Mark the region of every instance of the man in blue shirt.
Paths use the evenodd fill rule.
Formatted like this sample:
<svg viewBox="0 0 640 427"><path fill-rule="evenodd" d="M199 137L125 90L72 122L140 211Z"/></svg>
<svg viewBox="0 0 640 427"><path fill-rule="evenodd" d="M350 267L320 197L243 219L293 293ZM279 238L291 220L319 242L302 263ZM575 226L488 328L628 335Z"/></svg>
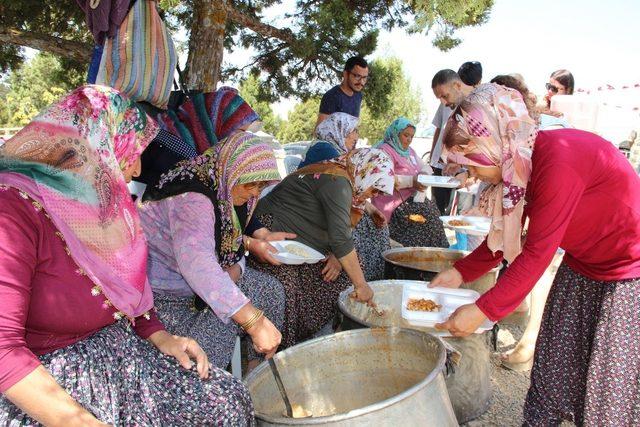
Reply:
<svg viewBox="0 0 640 427"><path fill-rule="evenodd" d="M333 87L323 95L320 105L317 125L325 119L331 114L337 112L343 112L356 117L360 116L360 108L362 100L362 91L367 82L369 74L368 65L365 59L359 56L355 56L346 61L343 73L343 78L341 84Z"/></svg>

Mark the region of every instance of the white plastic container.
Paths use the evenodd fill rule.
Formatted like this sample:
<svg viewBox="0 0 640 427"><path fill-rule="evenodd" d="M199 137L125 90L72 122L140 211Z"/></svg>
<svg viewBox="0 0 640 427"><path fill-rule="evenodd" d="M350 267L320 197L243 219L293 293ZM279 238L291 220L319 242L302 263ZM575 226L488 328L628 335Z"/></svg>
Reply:
<svg viewBox="0 0 640 427"><path fill-rule="evenodd" d="M420 283L405 283L403 286L403 291L401 312L404 319L412 325L426 327L434 327L436 323L441 323L447 320L452 313L458 308L463 305L474 303L480 296L479 292L469 289L454 289L437 287L433 288L427 288L428 282L422 282ZM440 310L432 312L407 310L407 305L410 299L429 299L441 306ZM476 331L477 333L492 329L494 323L487 319Z"/></svg>
<svg viewBox="0 0 640 427"><path fill-rule="evenodd" d="M479 216L468 216L461 215L457 216L441 216L439 217L446 228L449 228L461 233L478 236L487 236L490 230L491 218ZM449 224L453 220L461 220L469 223L469 225L463 226Z"/></svg>
<svg viewBox="0 0 640 427"><path fill-rule="evenodd" d="M460 186L461 182L451 177L447 176L441 176L420 174L418 177L418 182L425 186L439 187L446 188L456 188Z"/></svg>
<svg viewBox="0 0 640 427"><path fill-rule="evenodd" d="M314 264L324 259L326 257L321 253L308 246L296 241L290 240L285 241L273 241L269 243L277 249L278 253L274 254L274 258L283 263L283 264L298 265L305 263ZM305 252L305 256L289 252L292 248Z"/></svg>

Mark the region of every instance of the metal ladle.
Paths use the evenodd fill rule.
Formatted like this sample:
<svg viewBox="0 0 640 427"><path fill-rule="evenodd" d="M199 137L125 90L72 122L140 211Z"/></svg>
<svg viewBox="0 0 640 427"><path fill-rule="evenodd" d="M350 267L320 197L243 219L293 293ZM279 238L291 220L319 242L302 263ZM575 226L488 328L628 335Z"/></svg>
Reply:
<svg viewBox="0 0 640 427"><path fill-rule="evenodd" d="M287 395L278 370L273 358L268 358L268 362L280 393L283 400L285 404L286 410L286 414L289 418L293 418L293 412L291 404L289 399Z"/></svg>
<svg viewBox="0 0 640 427"><path fill-rule="evenodd" d="M278 370L273 357L268 359L268 363L277 385L282 398L285 404L286 412L286 416L290 418L304 418L312 416L311 413L303 409L297 405L295 413L287 395Z"/></svg>
<svg viewBox="0 0 640 427"><path fill-rule="evenodd" d="M385 311L378 308L377 305L373 304L374 305L370 305L366 304L377 316L382 317L386 315ZM356 295L355 291L354 291L349 294L349 297L355 301L356 299Z"/></svg>

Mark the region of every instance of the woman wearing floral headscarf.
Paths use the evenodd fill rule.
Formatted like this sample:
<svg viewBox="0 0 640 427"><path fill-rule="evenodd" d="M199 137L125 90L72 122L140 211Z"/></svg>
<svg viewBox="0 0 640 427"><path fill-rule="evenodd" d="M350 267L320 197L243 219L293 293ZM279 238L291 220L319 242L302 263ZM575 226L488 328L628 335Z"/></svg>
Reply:
<svg viewBox="0 0 640 427"><path fill-rule="evenodd" d="M430 166L425 164L422 160L410 146L416 131L415 125L405 117L399 117L385 131L384 139L376 146L389 155L394 163L394 171L396 178L395 188L392 195L380 195L372 200L373 205L382 212L389 223L390 237L405 246L445 247L449 246L442 222L439 219L439 212L435 203L425 198L424 192L427 188L418 182L418 174L432 174Z"/></svg>
<svg viewBox="0 0 640 427"><path fill-rule="evenodd" d="M288 176L258 203L254 218L271 231L296 233L296 239L333 259L341 267L328 269L321 264L285 265L277 266L260 264L256 267L277 278L284 286L286 297L285 322L283 328L283 347L288 347L309 338L332 320L336 312L338 295L352 282L355 289L354 297L361 302L372 304L373 292L367 283L359 264L352 236L352 228L362 216L365 200L380 192L389 193L393 192L393 173L391 161L385 153L375 149L357 149L334 160L309 165Z"/></svg>
<svg viewBox="0 0 640 427"><path fill-rule="evenodd" d="M255 350L270 357L274 354L280 342L280 331L284 310L284 295L281 284L274 278L245 266L245 250L255 250L266 243L263 239L278 240L296 235L272 233L260 240L244 236L246 223L261 191L266 185L279 181L280 177L272 148L248 132L236 129L234 133L198 157L179 163L177 167L161 177L159 183L144 194L145 203L140 206L140 216L149 244L149 279L154 292L158 315L172 333L190 335L198 340L214 365L224 369L230 363L237 335L249 335ZM253 368L261 360L251 352L249 368ZM271 252L266 251L261 254L269 256Z"/></svg>
<svg viewBox="0 0 640 427"><path fill-rule="evenodd" d="M353 231L354 241L357 253L367 281L384 279L384 260L381 253L390 248L389 233L389 228L383 215L377 208L367 201L364 209L366 213ZM330 115L316 127L316 135L319 140L307 150L304 160L300 163L299 168L323 161L333 159L352 151L355 147L358 139L358 127L359 119L346 113L338 112ZM338 262L327 263L326 269L341 269Z"/></svg>
<svg viewBox="0 0 640 427"><path fill-rule="evenodd" d="M140 172L139 156L157 132L157 126L137 106L113 89L97 86L87 86L77 89L47 109L0 148L0 361L0 425L124 425L253 424L253 408L247 391L241 383L222 370L210 368L206 355L194 340L168 334L153 311L152 293L146 277L147 248L135 208L125 183Z"/></svg>
<svg viewBox="0 0 640 427"><path fill-rule="evenodd" d="M566 252L549 294L536 347L530 387L524 410L525 425L558 425L564 418L578 424L605 426L636 425L640 422L640 385L637 380L640 375L640 194L640 180L626 160L611 143L591 133L572 129L538 131L517 91L492 84L480 85L454 112L447 125L444 140L450 161L467 166L471 174L492 185L483 193L481 206L492 218L490 232L485 242L472 253L435 278L431 285L454 287L474 280L505 259L509 265L494 287L473 304L459 307L441 327L458 337L470 334L487 318L496 321L507 315L523 300L546 269L560 245ZM529 221L526 237L522 238L522 225L526 217Z"/></svg>

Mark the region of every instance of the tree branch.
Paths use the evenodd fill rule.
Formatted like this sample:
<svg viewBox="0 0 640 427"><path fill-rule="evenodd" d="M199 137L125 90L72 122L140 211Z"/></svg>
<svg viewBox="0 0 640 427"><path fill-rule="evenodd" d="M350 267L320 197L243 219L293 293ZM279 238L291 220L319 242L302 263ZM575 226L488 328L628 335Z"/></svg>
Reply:
<svg viewBox="0 0 640 427"><path fill-rule="evenodd" d="M296 39L293 33L290 29L282 29L266 24L255 18L244 14L236 9L228 2L216 2L217 4L226 8L227 17L238 24L255 32L265 37L276 38L290 44L295 43Z"/></svg>
<svg viewBox="0 0 640 427"><path fill-rule="evenodd" d="M15 28L5 27L0 25L0 42L23 46L51 53L80 62L87 63L91 60L92 48L89 44L34 32L24 31Z"/></svg>

